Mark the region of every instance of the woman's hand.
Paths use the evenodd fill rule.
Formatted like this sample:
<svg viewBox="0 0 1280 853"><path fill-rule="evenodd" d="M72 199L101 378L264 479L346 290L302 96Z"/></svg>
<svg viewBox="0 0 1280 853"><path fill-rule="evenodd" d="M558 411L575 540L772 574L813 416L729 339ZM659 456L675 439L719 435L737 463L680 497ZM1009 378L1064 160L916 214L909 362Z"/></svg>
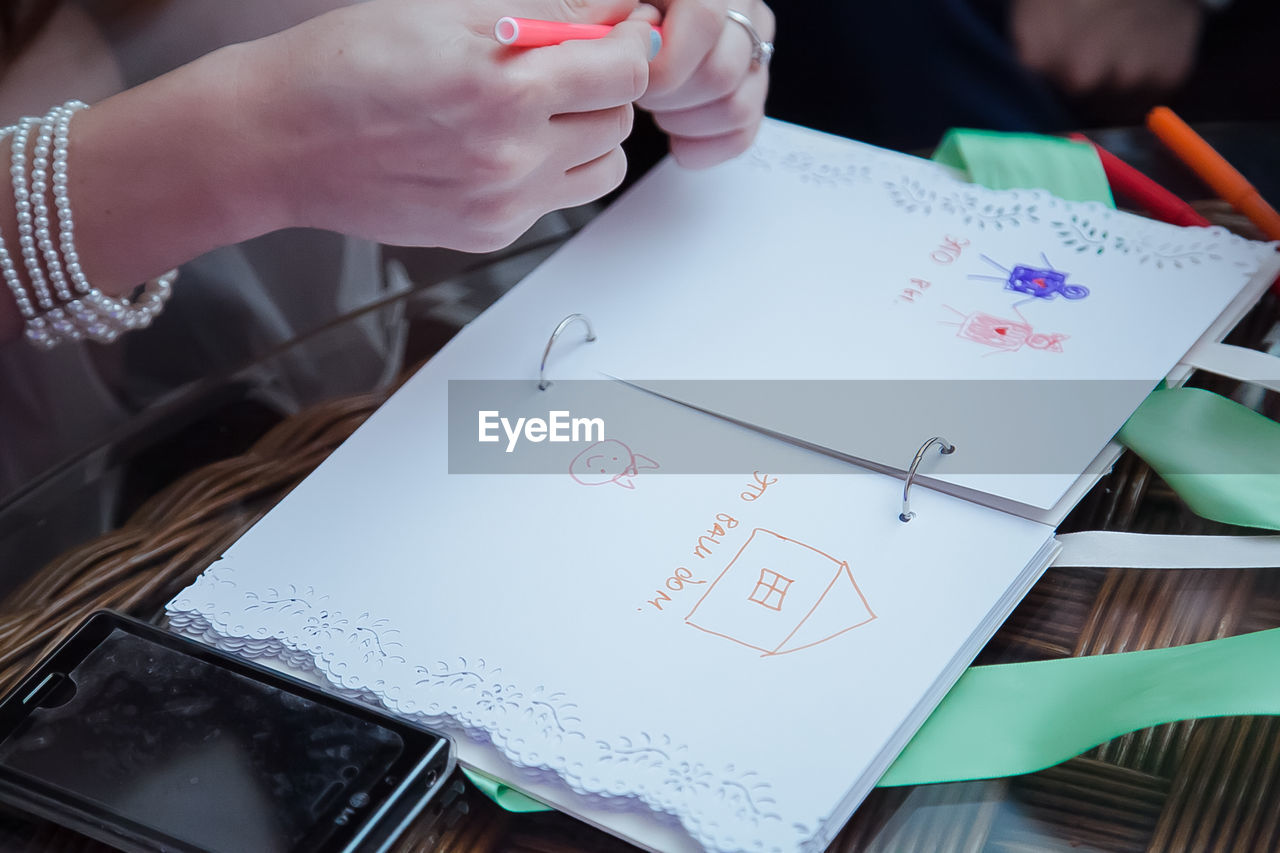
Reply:
<svg viewBox="0 0 1280 853"><path fill-rule="evenodd" d="M664 14L662 21L664 44L650 70L650 87L638 104L653 113L656 124L671 137L671 151L681 165L693 168L710 166L740 154L751 144L762 120L769 79L767 66L752 62L752 42L745 28L727 17L730 0L651 0ZM733 0L734 9L747 17L762 40L771 42L775 32L774 13L760 0Z"/></svg>
<svg viewBox="0 0 1280 853"><path fill-rule="evenodd" d="M443 246L471 251L493 250L511 242L544 213L594 200L618 186L626 170L620 144L632 128L632 104L648 87L649 28L641 21L624 22L607 37L536 49L503 48L492 36L494 23L504 15L611 23L627 18L633 0L373 0L328 13L285 32L239 47L237 83L242 107L232 116L245 144L271 165L272 195L286 224L332 229L387 243Z"/></svg>
<svg viewBox="0 0 1280 853"><path fill-rule="evenodd" d="M632 103L647 90L650 34L647 22L627 19L637 0L367 0L251 42L230 45L79 112L70 127L68 178L78 261L91 282L112 296L213 249L293 226L322 228L388 243L484 251L506 246L548 211L584 203L612 191L624 178L625 160L620 144L632 129ZM491 34L503 15L620 24L605 38L530 50L504 47ZM0 336L16 327L14 304L0 292ZM0 205L0 233L16 235L14 206Z"/></svg>
<svg viewBox="0 0 1280 853"><path fill-rule="evenodd" d="M1027 67L1044 74L1066 92L1080 96L1098 90L1124 91L1137 89L1170 90L1185 81L1194 66L1204 13L1197 0L1017 0L1011 6L1010 27L1020 61Z"/></svg>
<svg viewBox="0 0 1280 853"><path fill-rule="evenodd" d="M641 21L624 22L605 38L530 50L502 47L491 34L496 20L506 14L610 23L625 19L635 6L631 0L472 0L371 0L327 13L269 37L227 47L91 106L72 121L69 172L79 260L91 282L113 295L213 249L288 227L317 227L388 243L485 251L508 245L544 213L599 198L620 184L626 167L620 143L631 132L633 103L648 86L649 27ZM0 228L13 235L12 209L0 205Z"/></svg>

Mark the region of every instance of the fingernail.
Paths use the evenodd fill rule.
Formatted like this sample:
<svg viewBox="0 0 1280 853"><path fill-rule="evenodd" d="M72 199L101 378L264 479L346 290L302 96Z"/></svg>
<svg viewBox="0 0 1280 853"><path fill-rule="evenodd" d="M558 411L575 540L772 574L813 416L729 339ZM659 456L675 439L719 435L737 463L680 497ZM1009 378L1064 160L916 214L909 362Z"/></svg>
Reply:
<svg viewBox="0 0 1280 853"><path fill-rule="evenodd" d="M651 28L650 33L650 53L648 58L651 62L657 55L662 45L662 39L661 34L657 31Z"/></svg>

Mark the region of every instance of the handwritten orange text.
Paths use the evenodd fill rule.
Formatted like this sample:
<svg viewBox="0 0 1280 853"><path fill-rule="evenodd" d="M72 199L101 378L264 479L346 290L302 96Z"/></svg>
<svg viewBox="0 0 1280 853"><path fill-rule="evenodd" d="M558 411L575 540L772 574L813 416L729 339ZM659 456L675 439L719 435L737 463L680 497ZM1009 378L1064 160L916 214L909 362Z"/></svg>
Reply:
<svg viewBox="0 0 1280 853"><path fill-rule="evenodd" d="M911 287L903 289L897 298L897 301L907 303L914 303L916 299L923 296L925 291L933 285L930 281L918 278L911 278Z"/></svg>
<svg viewBox="0 0 1280 853"><path fill-rule="evenodd" d="M949 236L944 236L944 241L930 255L931 259L940 264L949 264L960 258L963 249L969 245L969 241L964 238L956 238Z"/></svg>
<svg viewBox="0 0 1280 853"><path fill-rule="evenodd" d="M765 492L769 486L777 482L777 478L755 471L753 474L753 480L739 496L741 500L748 502L753 502L761 497Z"/></svg>
<svg viewBox="0 0 1280 853"><path fill-rule="evenodd" d="M687 567L678 567L664 582L664 587L672 592L678 593L684 590L687 585L697 585L704 584L708 581L693 579L692 573ZM664 589L658 588L655 592L655 599L646 600L648 604L660 611L664 608L662 604L672 602L672 598Z"/></svg>
<svg viewBox="0 0 1280 853"><path fill-rule="evenodd" d="M712 555L714 547L720 544L728 532L740 526L739 520L727 513L716 513L712 524L703 534L699 535L693 552L698 559L705 559ZM647 604L659 611L663 610L663 605L672 601L672 596L668 592L679 593L685 590L687 586L705 584L706 580L695 580L691 570L683 566L675 569L663 582L661 588L655 589L655 598L646 600ZM644 611L645 607L639 607L636 611Z"/></svg>
<svg viewBox="0 0 1280 853"><path fill-rule="evenodd" d="M711 546L720 544L722 538L726 535L727 531L737 528L739 521L726 513L717 513L714 523L707 530L705 534L699 536L697 544L694 549L694 555L701 559L705 559L713 554Z"/></svg>

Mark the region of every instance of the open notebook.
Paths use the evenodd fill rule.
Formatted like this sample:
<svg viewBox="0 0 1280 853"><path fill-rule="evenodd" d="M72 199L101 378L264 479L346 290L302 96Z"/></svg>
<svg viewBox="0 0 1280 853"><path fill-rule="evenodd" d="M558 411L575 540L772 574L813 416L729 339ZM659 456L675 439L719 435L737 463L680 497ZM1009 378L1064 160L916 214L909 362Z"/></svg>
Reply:
<svg viewBox="0 0 1280 853"><path fill-rule="evenodd" d="M702 174L663 164L446 346L337 451L168 607L172 627L225 648L311 673L333 687L458 734L461 760L651 850L819 850L833 837L934 706L1053 558L1053 525L1093 476L1123 418L1201 336L1220 336L1276 273L1274 252L1213 229L1186 231L1030 192L991 192L964 184L926 162L770 121L750 154ZM481 440L483 417L598 415L607 430L575 441ZM938 433L957 444L956 454L925 460L931 475L911 491L912 521L900 522L903 470L922 441ZM972 402L1000 382L1066 389L1030 409ZM539 358L555 325L575 311L588 316L599 339L588 345L571 325L549 352L550 388L539 390ZM992 430L1019 460L974 462L946 471ZM1121 380L1086 411L1079 386ZM1036 446L1071 449L1047 464L1029 450ZM980 390L949 399L950 386L980 381Z"/></svg>

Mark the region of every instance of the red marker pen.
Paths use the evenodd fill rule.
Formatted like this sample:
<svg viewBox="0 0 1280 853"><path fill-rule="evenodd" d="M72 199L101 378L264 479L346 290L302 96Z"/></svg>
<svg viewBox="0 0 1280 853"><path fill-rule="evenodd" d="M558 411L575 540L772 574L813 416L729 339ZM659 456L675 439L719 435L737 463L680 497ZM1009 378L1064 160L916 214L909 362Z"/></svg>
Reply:
<svg viewBox="0 0 1280 853"><path fill-rule="evenodd" d="M500 44L516 47L540 47L560 44L565 41L577 39L594 39L603 37L613 30L613 25L595 24L584 24L511 17L503 17L495 23L494 36ZM651 28L651 42L650 59L655 57L662 43L660 27Z"/></svg>
<svg viewBox="0 0 1280 853"><path fill-rule="evenodd" d="M1091 144L1097 152L1107 178L1113 190L1137 203L1155 218L1180 226L1208 226L1212 224L1190 205L1133 167L1082 134L1070 133L1068 138Z"/></svg>

